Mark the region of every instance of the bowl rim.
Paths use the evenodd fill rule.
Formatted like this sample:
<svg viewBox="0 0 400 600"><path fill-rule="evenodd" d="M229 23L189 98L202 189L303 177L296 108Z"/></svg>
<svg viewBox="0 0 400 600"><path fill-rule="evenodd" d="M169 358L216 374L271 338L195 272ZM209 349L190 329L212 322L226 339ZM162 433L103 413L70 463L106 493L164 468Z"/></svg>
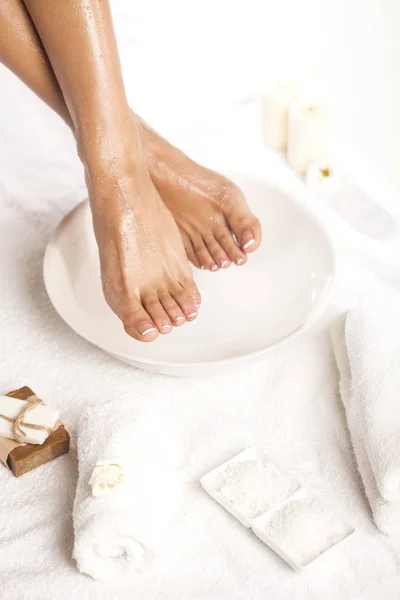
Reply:
<svg viewBox="0 0 400 600"><path fill-rule="evenodd" d="M267 185L283 194L301 209L323 234L329 256L331 271L321 296L309 314L305 322L283 337L262 348L236 356L223 358L198 361L168 361L157 359L143 359L130 354L126 354L110 345L97 341L95 337L79 330L74 324L72 319L59 309L59 304L52 291L49 274L52 248L56 247L55 242L62 224L73 212L89 200L84 200L78 204L62 218L52 233L45 250L43 262L43 274L45 289L54 308L63 321L76 333L82 338L116 358L137 366L141 366L190 369L200 367L209 367L237 362L243 362L264 355L288 342L310 328L322 315L328 306L333 290L333 286L337 272L337 258L332 238L324 223L310 208L300 201L300 194L292 193L278 185L271 185L268 181L258 177L238 171L231 171L230 176L240 176L251 179L256 183Z"/></svg>

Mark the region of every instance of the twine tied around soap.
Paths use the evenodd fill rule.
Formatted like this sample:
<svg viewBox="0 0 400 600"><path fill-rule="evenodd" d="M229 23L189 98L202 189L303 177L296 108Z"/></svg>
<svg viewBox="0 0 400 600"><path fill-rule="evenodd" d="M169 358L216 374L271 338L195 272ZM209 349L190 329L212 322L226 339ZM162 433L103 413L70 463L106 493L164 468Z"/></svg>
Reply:
<svg viewBox="0 0 400 600"><path fill-rule="evenodd" d="M46 426L32 424L24 422L25 415L43 402L38 396L34 395L26 398L25 404L15 418L8 417L0 413L0 418L1 418L12 424L12 433L15 440L20 443L25 443L25 439L27 435L21 428L22 426L28 428L41 431L45 431L49 434L52 433L53 429Z"/></svg>

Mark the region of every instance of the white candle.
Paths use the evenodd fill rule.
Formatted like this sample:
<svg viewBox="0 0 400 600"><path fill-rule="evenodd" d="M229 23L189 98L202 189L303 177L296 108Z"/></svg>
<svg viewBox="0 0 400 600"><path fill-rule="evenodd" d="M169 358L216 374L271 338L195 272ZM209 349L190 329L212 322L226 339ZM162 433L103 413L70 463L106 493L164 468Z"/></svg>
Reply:
<svg viewBox="0 0 400 600"><path fill-rule="evenodd" d="M296 105L292 106L289 112L288 142L287 153L287 157L288 163L293 170L300 175L304 176L308 168L312 163L323 164L329 164L330 160L330 115L328 109L322 105Z"/></svg>
<svg viewBox="0 0 400 600"><path fill-rule="evenodd" d="M11 419L15 419L22 409L26 406L27 402L23 400L0 395L0 432L0 436L10 439L14 439L13 432L13 425L1 416L2 415ZM42 426L53 429L59 418L59 412L42 404L35 407L31 410L27 412L24 418L24 422L35 425ZM32 444L43 444L49 434L46 430L38 430L22 425L21 429L26 435L23 441Z"/></svg>
<svg viewBox="0 0 400 600"><path fill-rule="evenodd" d="M262 136L264 144L269 148L276 151L285 151L287 147L288 137L288 124L289 110L292 104L298 101L299 95L299 87L294 83L288 82L279 84L261 96L261 120Z"/></svg>

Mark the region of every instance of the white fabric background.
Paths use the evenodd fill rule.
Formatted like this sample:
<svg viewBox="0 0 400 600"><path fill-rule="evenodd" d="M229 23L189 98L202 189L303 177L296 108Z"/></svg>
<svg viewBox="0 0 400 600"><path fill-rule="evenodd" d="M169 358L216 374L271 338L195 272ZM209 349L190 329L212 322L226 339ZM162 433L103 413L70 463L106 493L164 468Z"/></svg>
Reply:
<svg viewBox="0 0 400 600"><path fill-rule="evenodd" d="M189 599L359 600L399 600L400 542L387 539L374 529L356 472L342 412L336 393L337 379L326 329L321 326L268 358L241 371L210 379L177 380L138 372L107 357L71 332L53 311L42 285L42 257L48 237L62 215L85 196L82 171L66 127L6 70L0 68L0 389L3 393L26 383L59 409L73 436L82 406L90 400L130 396L140 391L177 421L185 444L184 474L187 486L184 510L154 570L125 585L105 586L78 574L71 559L72 537L71 513L76 477L75 440L70 454L19 480L0 469L0 595L3 600L41 600L49 598L174 600ZM387 190L396 191L400 182L395 172L400 129L395 31L396 0L275 2L258 0L185 2L181 0L137 2L116 0L113 6L129 96L133 106L155 126L203 160L258 173L290 189L301 188L277 161L259 146L256 106L250 101L265 81L290 70L324 75L337 105L340 138L369 173L375 173ZM294 469L303 483L334 500L358 528L355 536L337 553L325 556L318 568L298 577L203 493L197 481L203 473L247 445L263 443L277 460ZM353 301L360 294L400 288L400 240L376 243L359 236L324 206L315 207L331 231L339 254L339 275L333 312Z"/></svg>

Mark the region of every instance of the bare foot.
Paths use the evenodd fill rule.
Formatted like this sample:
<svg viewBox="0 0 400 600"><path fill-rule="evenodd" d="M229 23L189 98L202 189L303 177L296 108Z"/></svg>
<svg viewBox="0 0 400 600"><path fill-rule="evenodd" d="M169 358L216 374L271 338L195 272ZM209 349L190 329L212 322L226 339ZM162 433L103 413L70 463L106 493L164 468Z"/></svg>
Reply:
<svg viewBox="0 0 400 600"><path fill-rule="evenodd" d="M145 167L138 166L127 168L126 163L117 165L114 158L112 168L102 169L86 169L86 176L91 199L94 228L99 250L104 295L108 304L121 320L127 333L138 341L151 342L160 334L170 333L173 327L195 319L200 305L200 295L194 282L179 231L170 212L161 200Z"/></svg>
<svg viewBox="0 0 400 600"><path fill-rule="evenodd" d="M233 263L243 265L247 260L247 254L256 250L261 242L261 227L257 218L252 214L240 189L232 182L223 176L199 165L171 145L145 124L140 122L142 137L147 151L149 172L164 202L173 215L181 233L188 258L196 266L214 271L228 267Z"/></svg>

